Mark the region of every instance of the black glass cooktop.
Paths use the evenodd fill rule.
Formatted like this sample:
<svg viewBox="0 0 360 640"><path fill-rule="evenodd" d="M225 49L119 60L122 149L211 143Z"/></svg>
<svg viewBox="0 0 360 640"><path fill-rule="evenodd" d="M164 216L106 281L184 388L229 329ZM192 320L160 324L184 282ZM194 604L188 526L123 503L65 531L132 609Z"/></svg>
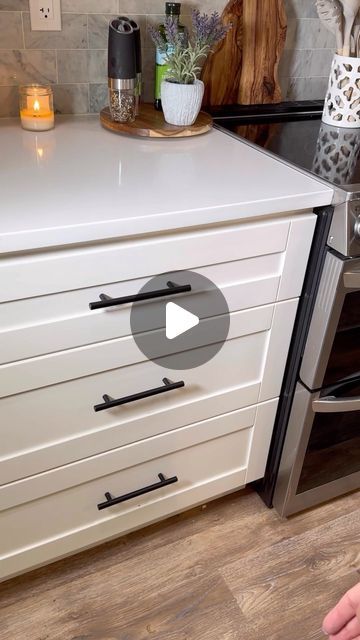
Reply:
<svg viewBox="0 0 360 640"><path fill-rule="evenodd" d="M360 184L360 129L335 128L321 122L323 103L319 101L306 101L304 102L282 103L278 105L234 106L215 108L211 110L215 123L233 133L247 139L291 163L315 174L333 184L345 186Z"/></svg>

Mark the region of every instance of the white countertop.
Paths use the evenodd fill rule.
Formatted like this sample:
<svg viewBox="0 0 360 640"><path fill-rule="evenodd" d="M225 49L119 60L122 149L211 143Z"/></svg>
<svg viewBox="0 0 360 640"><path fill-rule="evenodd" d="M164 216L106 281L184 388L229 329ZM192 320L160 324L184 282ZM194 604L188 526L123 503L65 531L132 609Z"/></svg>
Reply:
<svg viewBox="0 0 360 640"><path fill-rule="evenodd" d="M134 235L212 223L248 219L331 204L333 189L291 168L244 143L216 130L202 136L183 139L146 139L118 136L101 128L97 116L58 117L54 131L38 133L23 131L17 119L0 119L0 253Z"/></svg>

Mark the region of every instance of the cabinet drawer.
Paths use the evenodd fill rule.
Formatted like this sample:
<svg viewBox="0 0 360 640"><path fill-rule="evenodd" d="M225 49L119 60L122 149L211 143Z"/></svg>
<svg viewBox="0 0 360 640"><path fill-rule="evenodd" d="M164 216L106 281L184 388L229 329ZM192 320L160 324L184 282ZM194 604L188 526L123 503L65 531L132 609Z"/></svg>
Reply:
<svg viewBox="0 0 360 640"><path fill-rule="evenodd" d="M215 415L257 402L274 307L270 306L236 314L231 319L232 338L226 342L216 356L202 366L184 371L165 369L141 356L142 360L131 365L68 381L0 399L0 437L1 443L0 484L116 447L148 437L211 415ZM102 402L103 393L118 398L161 386L164 376L173 381L183 380L185 387L99 412L94 412L94 405ZM75 366L70 360L69 369L70 375ZM169 425L169 411L172 421ZM34 383L34 375L29 377Z"/></svg>
<svg viewBox="0 0 360 640"><path fill-rule="evenodd" d="M276 401L266 403L205 421L131 445L0 488L1 577L81 549L164 517L209 498L242 486L263 472L271 434ZM109 492L113 496L123 496L158 482L158 474L163 474L165 478L177 478L176 482L101 510L96 506L106 501L105 494ZM252 440L262 438L262 449L256 453L257 460L252 460Z"/></svg>
<svg viewBox="0 0 360 640"><path fill-rule="evenodd" d="M22 392L52 385L110 370L121 368L126 368L146 360L130 335L119 339L96 344L29 359L6 364L0 366L0 398ZM274 308L274 304L231 314L228 340L269 329ZM209 345L209 336L214 336L214 332L204 329L199 339L199 349L205 350L212 349ZM153 364L158 373L153 375L150 387L159 386L153 383L165 376L167 370L161 366ZM158 358L170 352L170 348L165 344L166 352L161 350L163 345L159 345ZM113 395L104 389L98 397L98 401L94 398L93 405L99 403L104 392ZM209 324L218 322L215 317L202 321ZM142 381L139 377L135 386L140 386ZM180 356L184 356L184 351L180 351ZM115 393L114 397L118 397L119 393ZM177 347L173 345L174 353ZM125 371L124 376L129 375ZM127 395L125 392L119 395Z"/></svg>
<svg viewBox="0 0 360 640"><path fill-rule="evenodd" d="M167 234L155 238L118 242L79 248L48 251L16 257L4 258L0 259L0 279L2 284L0 292L0 302L23 299L146 277L179 270L189 270L204 266L245 259L284 251L286 247L291 223L288 218L283 220L257 224L240 224L198 231Z"/></svg>
<svg viewBox="0 0 360 640"><path fill-rule="evenodd" d="M5 303L1 304L0 323L0 364L16 361L80 346L131 335L130 322L131 304L94 311L89 310L89 303L98 300L101 293L117 298L136 294L148 279L137 279L94 287ZM196 269L195 271L208 278L222 290L231 312L276 302L283 265L283 257L281 253L270 255L224 263ZM152 302L137 303L138 307L153 315L163 304L163 299ZM198 298L203 293L193 290L189 293L176 295L176 302L181 304L183 299ZM176 274L176 284L187 284L185 274ZM164 278L165 289L168 278ZM155 317L162 317L158 312Z"/></svg>
<svg viewBox="0 0 360 640"><path fill-rule="evenodd" d="M187 234L177 234L169 239L143 241L144 256L140 265L130 258L129 247L137 248L138 244L124 243L123 249L130 262L124 266L118 258L121 253L121 243L117 243L115 248L97 248L48 253L26 258L0 259L1 296L12 301L2 302L0 317L0 365L107 340L119 338L130 334L130 304L90 312L89 303L98 300L101 293L116 297L135 295L154 272L153 257L155 246L159 253L157 261L164 251L164 263L160 268L164 273L172 267L192 269L213 281L222 291L227 300L230 312L262 305L299 296L301 289L316 216L308 214L293 219L267 223L232 226L230 237L228 229ZM191 255L187 254L187 247L193 246L194 238L198 241L197 249ZM168 243L172 244L179 255L168 256ZM163 303L158 300L150 303L152 310ZM11 294L5 291L9 284L5 278L10 278ZM176 279L181 281L186 274L176 274ZM246 242L254 242L250 253ZM200 293L195 291L184 295L196 296ZM235 237L237 243L235 252L233 241ZM181 303L181 295L175 298ZM148 260L146 267L140 268Z"/></svg>
<svg viewBox="0 0 360 640"><path fill-rule="evenodd" d="M182 372L164 369L146 360L131 366L81 378L0 399L0 485L62 465L204 419L279 396L297 305L297 300L283 302L276 305L239 313L243 330L241 334L227 341L213 359L200 367ZM108 410L95 413L92 406L101 401L102 393L117 396L130 394L159 385L163 376L184 381L185 387L167 393Z"/></svg>

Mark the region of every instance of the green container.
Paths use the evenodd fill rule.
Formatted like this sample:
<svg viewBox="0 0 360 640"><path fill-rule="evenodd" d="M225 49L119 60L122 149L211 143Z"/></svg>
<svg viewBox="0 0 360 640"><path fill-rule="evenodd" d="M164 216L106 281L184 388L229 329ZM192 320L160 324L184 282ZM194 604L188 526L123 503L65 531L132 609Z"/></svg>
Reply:
<svg viewBox="0 0 360 640"><path fill-rule="evenodd" d="M165 61L166 55L165 53L156 48L155 81L155 100L154 105L156 110L162 110L161 103L161 83L165 78L168 70L168 66ZM178 27L180 33L185 33L185 26L179 23L180 17L181 3L173 2L165 2L165 12L166 16L171 16L179 22ZM164 24L159 24L159 31L165 39L165 31ZM167 53L170 53L170 46L168 46Z"/></svg>

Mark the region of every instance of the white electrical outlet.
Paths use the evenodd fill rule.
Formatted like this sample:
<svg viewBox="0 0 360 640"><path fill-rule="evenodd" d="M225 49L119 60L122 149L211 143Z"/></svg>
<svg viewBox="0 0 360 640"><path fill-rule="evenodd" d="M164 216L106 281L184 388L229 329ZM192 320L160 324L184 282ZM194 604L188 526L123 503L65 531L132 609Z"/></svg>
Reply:
<svg viewBox="0 0 360 640"><path fill-rule="evenodd" d="M60 0L29 0L31 27L31 31L57 31L61 30L61 13Z"/></svg>

